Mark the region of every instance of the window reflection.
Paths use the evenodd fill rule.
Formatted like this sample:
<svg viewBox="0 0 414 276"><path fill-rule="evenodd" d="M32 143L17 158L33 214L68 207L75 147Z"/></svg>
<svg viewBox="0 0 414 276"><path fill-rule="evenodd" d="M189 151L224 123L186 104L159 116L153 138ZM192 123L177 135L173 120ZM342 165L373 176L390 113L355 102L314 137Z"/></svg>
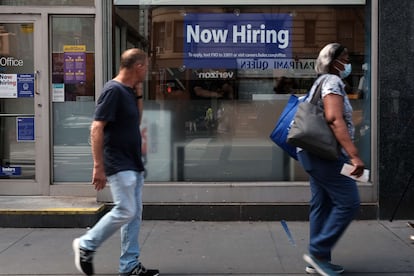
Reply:
<svg viewBox="0 0 414 276"><path fill-rule="evenodd" d="M52 16L51 21L52 51L51 56L52 63L51 74L51 89L53 128L53 182L84 182L90 179L93 166L89 141L89 130L95 105L95 64L94 41L94 18L87 16Z"/></svg>
<svg viewBox="0 0 414 276"><path fill-rule="evenodd" d="M365 82L365 91L361 92L360 79L370 73L362 69L362 65L369 62L369 42L365 39L370 30L369 19L364 6L243 6L235 10L230 7L211 6L177 7L157 6L145 7L136 6L132 7L115 7L115 28L122 30L116 51L120 53L124 44L147 49L151 57L151 70L146 87L146 110L151 111L153 129L170 129L169 146L163 153L158 146L147 145L147 162L155 158L168 170L169 180L176 181L270 181L305 180L307 176L299 166L270 141L269 135L290 94L305 94L315 80L314 61L321 46L333 41L341 42L349 49L353 72L346 80L348 94L355 110L354 119L358 132L356 140L363 155L369 159L370 149L370 115L369 82ZM283 58L269 58L264 62L271 62L272 66L264 66L261 58L252 58L244 64L231 68L223 65L226 59L216 59L214 64L200 62L200 66L188 66L185 61L185 16L203 16L207 14L223 16L250 14L285 14L292 17L291 38L291 55ZM148 174L147 181L165 181L152 174ZM163 125L164 114L168 114L172 124ZM149 134L148 141L157 141L161 144L161 139ZM213 16L205 19L213 25L222 23L213 21ZM158 169L156 163L147 167L148 171ZM205 40L210 39L209 34L205 33ZM233 50L228 48L228 54ZM370 160L364 160L368 165Z"/></svg>
<svg viewBox="0 0 414 276"><path fill-rule="evenodd" d="M0 178L35 179L35 142L34 97L35 92L34 77L34 27L33 23L5 23L1 22L0 25L0 169Z"/></svg>

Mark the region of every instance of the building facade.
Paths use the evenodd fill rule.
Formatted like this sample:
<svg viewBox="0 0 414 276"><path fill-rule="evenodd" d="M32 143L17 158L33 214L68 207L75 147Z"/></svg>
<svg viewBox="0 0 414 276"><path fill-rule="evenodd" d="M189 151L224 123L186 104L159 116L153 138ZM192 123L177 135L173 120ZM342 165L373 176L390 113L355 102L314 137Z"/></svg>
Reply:
<svg viewBox="0 0 414 276"><path fill-rule="evenodd" d="M95 196L91 183L92 161L89 142L89 129L95 104L104 83L118 72L120 53L127 48L138 47L147 51L150 58L150 69L144 86L145 106L142 126L144 161L146 165L146 181L144 200L148 217L157 218L241 219L270 219L278 217L306 218L309 189L306 174L295 160L291 159L270 140L269 136L280 113L291 94L304 95L315 79L314 62L320 49L327 43L339 42L349 49L353 72L346 80L349 97L354 109L355 141L370 172L370 182L359 184L362 204L361 217L369 218L390 216L402 193L406 191L397 214L401 216L413 216L412 187L406 185L410 177L411 127L410 106L413 82L410 60L412 28L403 22L412 22L413 3L399 0L405 20L398 23L405 28L397 28L396 18L382 10L389 4L376 0L280 1L231 1L224 5L214 0L192 2L184 0L171 3L167 1L110 0L96 1L59 0L41 1L22 0L18 1L1 1L0 20L0 195L60 195ZM110 201L109 189L96 195L99 201ZM398 40L407 42L395 48ZM397 65L398 55L405 56Z"/></svg>

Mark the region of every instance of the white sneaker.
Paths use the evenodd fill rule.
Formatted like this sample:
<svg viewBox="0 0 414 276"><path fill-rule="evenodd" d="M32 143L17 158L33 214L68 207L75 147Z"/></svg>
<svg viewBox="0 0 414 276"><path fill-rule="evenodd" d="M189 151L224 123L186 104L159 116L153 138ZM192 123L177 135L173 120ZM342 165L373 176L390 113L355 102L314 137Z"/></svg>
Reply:
<svg viewBox="0 0 414 276"><path fill-rule="evenodd" d="M340 274L344 273L344 268L342 266L329 263L329 265L333 271L337 272L336 273ZM308 274L318 274L318 273L314 267L310 265L308 265L307 267L306 265L305 272Z"/></svg>
<svg viewBox="0 0 414 276"><path fill-rule="evenodd" d="M336 276L340 274L333 270L332 266L328 261L320 260L309 254L304 254L303 257L304 260L321 275L324 276Z"/></svg>

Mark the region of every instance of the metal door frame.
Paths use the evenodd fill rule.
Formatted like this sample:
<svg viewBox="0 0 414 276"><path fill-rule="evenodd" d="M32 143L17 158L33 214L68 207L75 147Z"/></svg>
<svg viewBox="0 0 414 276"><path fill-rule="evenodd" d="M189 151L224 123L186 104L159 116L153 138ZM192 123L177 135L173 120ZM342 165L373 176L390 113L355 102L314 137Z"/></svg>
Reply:
<svg viewBox="0 0 414 276"><path fill-rule="evenodd" d="M33 23L33 36L34 72L35 76L34 95L35 140L35 179L0 179L0 195L45 195L49 194L50 173L49 133L48 121L49 113L47 81L48 75L48 58L47 49L49 48L44 46L48 44L47 31L47 18L42 20L42 14L0 14L0 22L12 24L15 23Z"/></svg>

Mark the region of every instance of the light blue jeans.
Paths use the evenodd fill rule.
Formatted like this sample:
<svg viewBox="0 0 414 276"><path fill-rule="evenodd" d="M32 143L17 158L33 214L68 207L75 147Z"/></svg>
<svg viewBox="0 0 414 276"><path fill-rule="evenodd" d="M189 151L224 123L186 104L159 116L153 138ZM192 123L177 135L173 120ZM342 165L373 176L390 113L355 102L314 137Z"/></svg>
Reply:
<svg viewBox="0 0 414 276"><path fill-rule="evenodd" d="M334 161L322 159L304 151L298 153L298 160L310 176L310 182L311 194L309 219L310 223L310 236L309 253L315 256L331 261L331 251L344 232L356 215L360 205L360 200L357 186L354 180L340 174L341 169L347 159L344 155L338 160Z"/></svg>
<svg viewBox="0 0 414 276"><path fill-rule="evenodd" d="M141 224L142 214L142 189L144 182L143 173L132 171L123 171L107 177L107 180L110 187L114 203L114 207L97 222L94 227L90 229L87 233L80 238L80 247L87 250L95 251L99 246L119 229L121 229L121 251L119 269L120 274L129 272L137 265L140 252L138 238Z"/></svg>

